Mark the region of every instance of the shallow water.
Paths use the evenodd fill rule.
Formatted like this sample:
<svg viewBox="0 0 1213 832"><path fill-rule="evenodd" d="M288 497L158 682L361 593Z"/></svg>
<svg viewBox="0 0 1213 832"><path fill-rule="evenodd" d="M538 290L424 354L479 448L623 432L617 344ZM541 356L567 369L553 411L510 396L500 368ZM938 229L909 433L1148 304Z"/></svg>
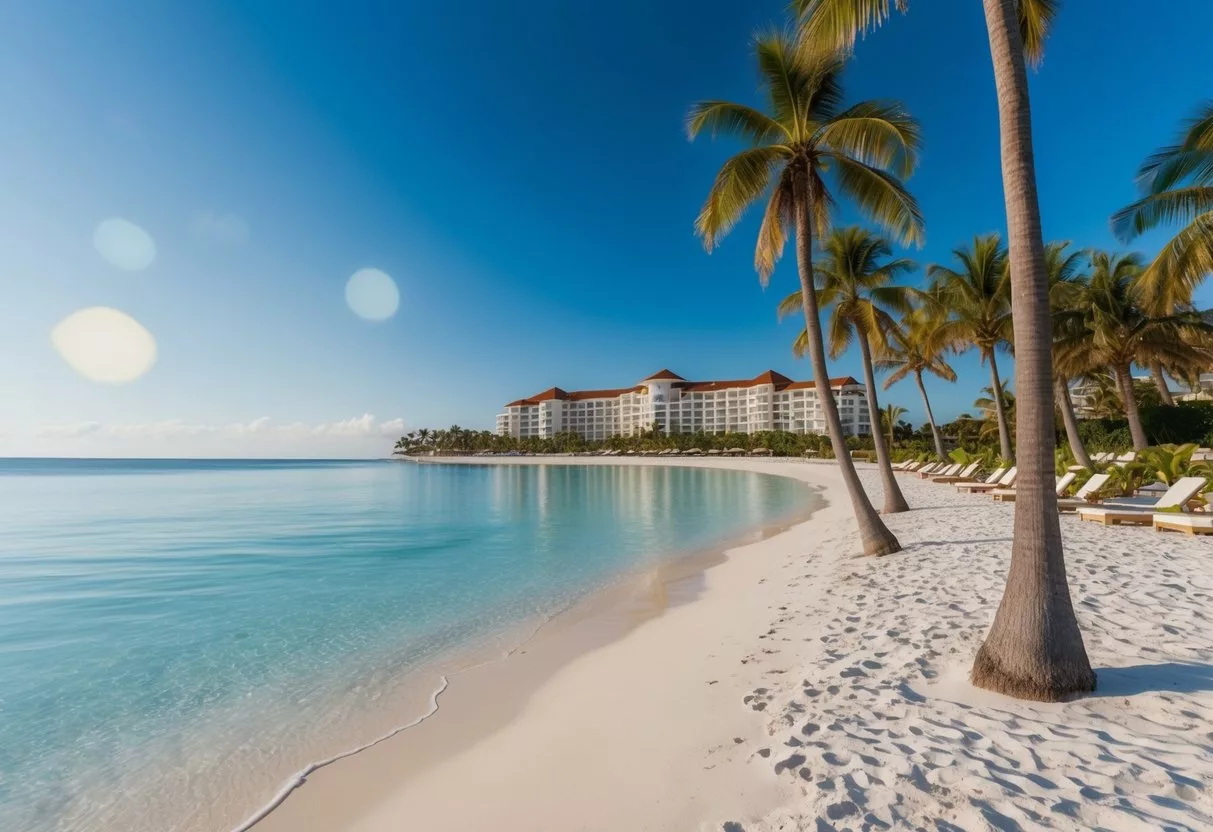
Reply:
<svg viewBox="0 0 1213 832"><path fill-rule="evenodd" d="M808 489L793 480L744 472L662 467L413 465L383 462L0 460L0 830L182 830L231 828L307 762L365 741L367 725L403 722L400 693L439 658L516 630L627 574L789 515L808 500Z"/></svg>

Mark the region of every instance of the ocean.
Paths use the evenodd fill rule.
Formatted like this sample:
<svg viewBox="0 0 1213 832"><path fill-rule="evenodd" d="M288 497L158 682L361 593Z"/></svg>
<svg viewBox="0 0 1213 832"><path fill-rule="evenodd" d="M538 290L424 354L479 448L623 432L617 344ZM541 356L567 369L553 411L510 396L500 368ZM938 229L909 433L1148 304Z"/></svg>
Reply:
<svg viewBox="0 0 1213 832"><path fill-rule="evenodd" d="M342 751L419 715L444 663L474 653L498 655L569 604L622 578L801 512L814 497L801 482L748 472L673 467L424 465L377 461L11 460L0 460L0 829L147 832L232 829L308 762Z"/></svg>

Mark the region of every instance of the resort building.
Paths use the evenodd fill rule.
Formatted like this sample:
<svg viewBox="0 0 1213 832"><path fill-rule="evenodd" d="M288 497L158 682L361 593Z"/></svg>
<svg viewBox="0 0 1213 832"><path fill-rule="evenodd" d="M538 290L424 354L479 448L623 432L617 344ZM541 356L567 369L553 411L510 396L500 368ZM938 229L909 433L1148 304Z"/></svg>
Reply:
<svg viewBox="0 0 1213 832"><path fill-rule="evenodd" d="M659 431L674 434L776 431L825 434L826 428L815 382L797 382L770 370L748 380L714 381L689 381L668 370L661 370L629 388L569 392L555 386L539 394L509 403L496 420L496 433L517 438L546 437L565 432L576 433L589 440L601 440L616 435L632 435L656 426ZM852 377L831 378L831 388L837 402L844 431L848 435L871 434L865 387Z"/></svg>

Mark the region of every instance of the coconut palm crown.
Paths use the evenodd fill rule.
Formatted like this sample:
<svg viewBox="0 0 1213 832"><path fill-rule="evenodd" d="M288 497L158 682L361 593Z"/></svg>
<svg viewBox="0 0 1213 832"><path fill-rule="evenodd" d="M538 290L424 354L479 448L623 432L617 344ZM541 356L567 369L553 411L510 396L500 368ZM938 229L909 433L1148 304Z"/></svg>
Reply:
<svg viewBox="0 0 1213 832"><path fill-rule="evenodd" d="M1146 231L1161 225L1180 224L1185 226L1161 250L1143 274L1141 284L1144 293L1162 312L1191 301L1193 290L1213 272L1213 101L1208 101L1185 126L1175 144L1161 149L1149 157L1139 170L1138 183L1142 198L1112 216L1112 229L1122 241L1130 241Z"/></svg>
<svg viewBox="0 0 1213 832"><path fill-rule="evenodd" d="M913 174L920 144L919 127L898 102L864 101L844 109L841 79L843 60L838 54L807 54L784 32L760 37L755 44L760 76L767 95L767 111L727 101L709 100L694 105L686 121L687 134L693 139L703 132L730 134L752 145L729 159L720 170L694 226L709 251L729 232L751 204L765 198L766 205L755 253L755 265L764 286L781 256L793 218L796 179L801 180L810 209L814 236L823 237L831 227L831 211L839 196L845 196L870 219L905 244L921 244L925 231L918 204L899 181ZM834 189L826 180L832 174Z"/></svg>

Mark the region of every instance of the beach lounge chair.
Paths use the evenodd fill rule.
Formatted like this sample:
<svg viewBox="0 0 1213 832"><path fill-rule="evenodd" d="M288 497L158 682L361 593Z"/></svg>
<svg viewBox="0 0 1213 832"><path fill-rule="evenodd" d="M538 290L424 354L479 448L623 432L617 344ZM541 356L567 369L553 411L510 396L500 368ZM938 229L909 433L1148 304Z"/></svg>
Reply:
<svg viewBox="0 0 1213 832"><path fill-rule="evenodd" d="M945 475L931 478L933 483L940 483L949 484L972 481L974 475L980 466L981 462L974 462L957 473L950 475Z"/></svg>
<svg viewBox="0 0 1213 832"><path fill-rule="evenodd" d="M1179 480L1160 497L1157 502L1138 502L1131 498L1115 501L1111 500L1099 506L1078 507L1076 511L1080 520L1087 520L1108 525L1128 524L1147 525L1152 523L1155 510L1176 507L1183 507L1205 487L1206 481L1204 477L1186 477Z"/></svg>
<svg viewBox="0 0 1213 832"><path fill-rule="evenodd" d="M990 492L995 501L1000 501L1013 502L1016 498L1016 492L1014 488L998 488ZM1076 472L1067 472L1066 474L1056 479L1055 493L1059 496L1065 491L1076 478Z"/></svg>
<svg viewBox="0 0 1213 832"><path fill-rule="evenodd" d="M998 488L1010 488L1014 483L1018 473L1017 467L1011 467L1005 471L998 480L992 482L988 481L979 483L960 483L955 486L959 492L974 493L979 493L983 494Z"/></svg>
<svg viewBox="0 0 1213 832"><path fill-rule="evenodd" d="M1175 531L1184 533L1190 536L1213 534L1213 514L1203 513L1199 514L1153 513L1153 526L1156 531Z"/></svg>
<svg viewBox="0 0 1213 832"><path fill-rule="evenodd" d="M920 478L925 479L937 476L948 476L956 474L962 467L958 464L951 464L943 467L932 473L928 472L919 474Z"/></svg>
<svg viewBox="0 0 1213 832"><path fill-rule="evenodd" d="M1111 479L1109 474L1101 473L1092 475L1079 489L1073 497L1069 498L1059 497L1058 502L1059 512L1071 512L1081 507L1092 505L1088 498L1096 494Z"/></svg>
<svg viewBox="0 0 1213 832"><path fill-rule="evenodd" d="M981 481L959 481L956 483L958 490L962 490L965 485L991 485L995 488L1005 474L1006 474L1008 469L1004 467L1000 467L995 470L985 479Z"/></svg>
<svg viewBox="0 0 1213 832"><path fill-rule="evenodd" d="M1128 452L1116 457L1112 462L1113 465L1122 465L1126 463L1135 461L1136 457L1136 452Z"/></svg>

